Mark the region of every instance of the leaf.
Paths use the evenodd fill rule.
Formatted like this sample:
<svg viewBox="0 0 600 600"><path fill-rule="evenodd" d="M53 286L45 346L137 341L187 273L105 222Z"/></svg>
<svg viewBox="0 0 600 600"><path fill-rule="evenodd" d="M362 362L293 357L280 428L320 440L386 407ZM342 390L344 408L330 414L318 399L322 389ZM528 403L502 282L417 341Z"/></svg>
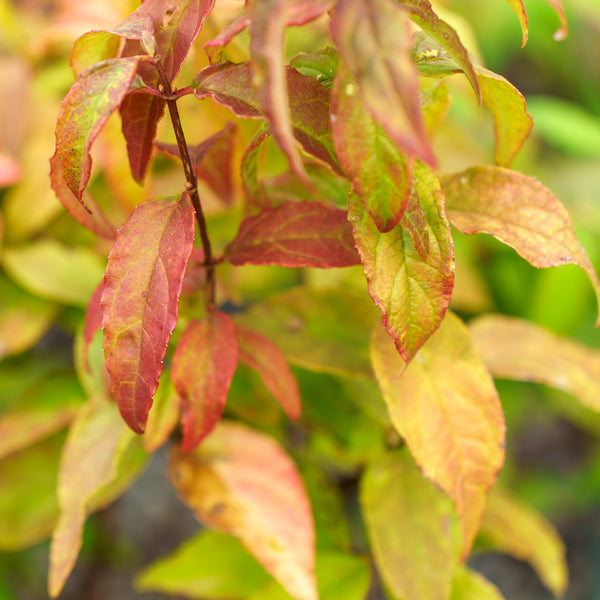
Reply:
<svg viewBox="0 0 600 600"><path fill-rule="evenodd" d="M248 264L267 265L275 264L287 267L309 267L322 268L343 267L361 264L354 245L351 229L347 221L347 211L316 202L288 202L275 207L263 209L259 214L244 220L236 237L225 249L226 258L231 264L238 265Z"/></svg>
<svg viewBox="0 0 600 600"><path fill-rule="evenodd" d="M363 377L373 377L368 354L370 334L377 315L372 303L365 294L352 291L331 289L311 290L297 288L271 297L268 301L254 304L250 309L236 316L236 322L260 332L277 344L291 362L309 370Z"/></svg>
<svg viewBox="0 0 600 600"><path fill-rule="evenodd" d="M179 295L188 260L192 250L194 235L194 212L186 192L179 199L159 198L139 205L118 232L117 239L108 259L101 302L103 313L104 347L107 368L111 378L113 394L126 423L137 433L143 432L161 371L168 341L177 321Z"/></svg>
<svg viewBox="0 0 600 600"><path fill-rule="evenodd" d="M494 377L541 383L564 391L574 396L585 406L596 411L600 411L600 352L565 338L560 337L545 329L526 320L498 315L488 315L472 321L469 325L471 336L484 362Z"/></svg>
<svg viewBox="0 0 600 600"><path fill-rule="evenodd" d="M309 502L301 479L294 464L275 440L243 425L222 422L194 453L175 452L171 462L170 475L177 492L206 526L236 536L272 576L297 600L317 600L314 573L314 526Z"/></svg>
<svg viewBox="0 0 600 600"><path fill-rule="evenodd" d="M439 485L452 499L462 524L463 535L462 558L467 555L477 532L489 489L494 483L504 460L504 446L505 428L502 410L492 379L478 355L465 326L454 314L448 313L437 332L432 335L414 360L407 367L381 329L375 329L372 346L373 368L395 427L406 442L413 456L425 475Z"/></svg>
<svg viewBox="0 0 600 600"><path fill-rule="evenodd" d="M330 86L332 85L339 66L339 54L335 48L327 47L314 54L301 53L293 58L290 62L290 66L302 74L310 76L316 79L323 85Z"/></svg>
<svg viewBox="0 0 600 600"><path fill-rule="evenodd" d="M115 406L111 403L102 400L83 406L72 426L64 446L59 470L58 493L60 516L52 537L48 583L50 597L58 597L68 576L72 570L82 543L83 526L92 502L98 491L116 478L118 458L131 440L131 434L123 425Z"/></svg>
<svg viewBox="0 0 600 600"><path fill-rule="evenodd" d="M260 334L244 327L236 326L236 330L240 360L256 370L259 374L265 385L278 402L290 419L297 420L301 413L301 400L298 385L283 353L271 340Z"/></svg>
<svg viewBox="0 0 600 600"><path fill-rule="evenodd" d="M541 268L575 264L586 270L600 304L600 283L590 260L577 237L567 210L548 189L532 177L500 167L482 166L472 168L460 173L444 177L441 182L447 199L448 218L458 230L466 234L487 233L513 248L526 260L535 267ZM600 316L596 324L600 324Z"/></svg>
<svg viewBox="0 0 600 600"><path fill-rule="evenodd" d="M464 72L472 87L478 99L481 100L481 93L477 76L466 49L461 42L459 37L455 30L447 23L439 18L434 11L429 0L401 0L402 4L410 12L412 20L433 37L441 46L456 62Z"/></svg>
<svg viewBox="0 0 600 600"><path fill-rule="evenodd" d="M121 103L129 89L141 58L140 55L128 58L110 59L86 69L71 88L62 103L58 118L56 130L56 147L54 169L60 171L69 189L80 202L90 177L92 160L89 153L91 145L109 117Z"/></svg>
<svg viewBox="0 0 600 600"><path fill-rule="evenodd" d="M562 41L567 37L569 33L568 24L562 0L545 0L555 11L560 21L560 26L558 30L554 33L553 38L557 41Z"/></svg>
<svg viewBox="0 0 600 600"><path fill-rule="evenodd" d="M360 502L374 558L383 580L395 598L429 600L444 600L449 597L454 570L458 563L460 544L460 529L450 501L435 485L423 478L406 449L382 456L369 466L362 477L360 488Z"/></svg>
<svg viewBox="0 0 600 600"><path fill-rule="evenodd" d="M173 386L170 379L162 378L155 394L152 406L149 413L143 440L145 450L149 453L155 452L159 448L166 443L178 423L180 410L180 398Z"/></svg>
<svg viewBox="0 0 600 600"><path fill-rule="evenodd" d="M155 591L173 595L184 595L190 598L221 598L245 600L249 594L265 585L269 578L262 567L249 555L237 539L231 536L208 530L204 530L189 539L172 554L153 563L138 574L135 580L135 587L140 591Z"/></svg>
<svg viewBox="0 0 600 600"><path fill-rule="evenodd" d="M525 8L523 0L507 0L508 3L514 11L518 17L522 32L522 47L524 47L528 40L528 17Z"/></svg>
<svg viewBox="0 0 600 600"><path fill-rule="evenodd" d="M476 70L478 80L480 84L483 101L488 105L492 113L495 127L495 160L498 165L506 167L510 165L528 137L533 125L532 119L526 108L525 98L518 90L503 77L493 72L478 66Z"/></svg>
<svg viewBox="0 0 600 600"><path fill-rule="evenodd" d="M55 240L49 239L42 239L17 246L4 246L0 260L2 266L12 279L37 296L65 304L85 307L97 284L102 275L103 261L97 254L84 247L67 247Z"/></svg>
<svg viewBox="0 0 600 600"><path fill-rule="evenodd" d="M83 334L83 345L82 352L85 365L89 369L88 357L87 357L89 346L96 332L101 328L103 315L101 304L101 298L104 288L104 280L102 279L94 291L88 303L84 319Z"/></svg>
<svg viewBox="0 0 600 600"><path fill-rule="evenodd" d="M430 141L427 137L423 117L420 109L417 70L410 54L411 42L409 13L406 7L387 0L339 0L331 22L331 33L343 59L357 82L366 104L374 118L394 141L410 155L415 155L431 164L436 163Z"/></svg>
<svg viewBox="0 0 600 600"><path fill-rule="evenodd" d="M481 575L475 571L461 565L456 571L452 587L452 593L449 600L504 600L503 596L495 586Z"/></svg>
<svg viewBox="0 0 600 600"><path fill-rule="evenodd" d="M496 486L490 494L481 525L481 535L498 550L508 553L518 559L529 561L547 587L558 597L562 597L567 588L568 578L564 544L553 526L540 514L513 497L506 491Z"/></svg>
<svg viewBox="0 0 600 600"><path fill-rule="evenodd" d="M147 0L129 17L149 15L152 19L155 27L156 52L160 57L169 82L173 82L178 72L202 26L204 20L214 6L215 0L180 0L175 3L171 0ZM131 170L134 179L138 182L143 181L150 159L158 123L163 114L165 103L163 99L144 94L137 94L126 97L120 109L123 133L126 139ZM157 88L159 79L156 69L149 65L143 65L139 72L145 84L150 87ZM130 41L126 45L122 55L132 55L145 53L139 41Z"/></svg>
<svg viewBox="0 0 600 600"><path fill-rule="evenodd" d="M182 401L183 449L189 451L196 447L213 429L221 417L238 359L238 348L234 323L228 315L222 312L217 311L208 315L205 321L192 321L181 336L173 358L172 367L172 377L173 383Z"/></svg>
<svg viewBox="0 0 600 600"><path fill-rule="evenodd" d="M357 86L347 70L342 67L337 72L332 102L332 126L335 146L344 170L348 173L353 183L353 189L374 221L379 231L388 233L398 224L408 203L412 181L412 158L405 155L386 135L379 124L371 117L358 93Z"/></svg>
<svg viewBox="0 0 600 600"><path fill-rule="evenodd" d="M400 223L389 233L380 233L371 218L355 195L350 196L349 219L352 224L355 241L360 254L371 297L383 313L383 324L394 340L398 351L406 361L410 361L432 333L439 327L449 303L453 285L453 257L451 236L444 212L442 191L436 178L424 165L415 162L415 178L408 206Z"/></svg>

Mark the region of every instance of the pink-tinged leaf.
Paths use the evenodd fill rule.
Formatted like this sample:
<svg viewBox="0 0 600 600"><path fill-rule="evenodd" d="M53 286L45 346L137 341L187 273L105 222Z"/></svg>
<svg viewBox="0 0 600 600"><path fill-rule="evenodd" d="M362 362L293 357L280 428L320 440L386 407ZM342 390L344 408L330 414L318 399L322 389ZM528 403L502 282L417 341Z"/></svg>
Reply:
<svg viewBox="0 0 600 600"><path fill-rule="evenodd" d="M188 147L194 173L211 187L218 197L226 204L231 205L234 199L233 162L235 125L229 122L224 128L198 145L193 145ZM172 155L180 158L179 146L172 144L154 143L159 149Z"/></svg>
<svg viewBox="0 0 600 600"><path fill-rule="evenodd" d="M114 479L116 475L118 457L131 438L131 433L124 427L114 404L101 400L86 405L81 409L71 428L63 449L59 473L58 490L60 517L52 536L48 582L48 589L51 597L58 596L75 564L82 542L83 526L95 494Z"/></svg>
<svg viewBox="0 0 600 600"><path fill-rule="evenodd" d="M449 498L432 483L423 478L406 448L381 457L367 468L361 480L360 500L368 535L376 564L384 582L395 598L443 600L449 598L454 572L458 563L461 542L460 527Z"/></svg>
<svg viewBox="0 0 600 600"><path fill-rule="evenodd" d="M224 57L223 48L237 35L246 29L250 23L250 17L244 12L236 17L234 21L220 31L217 36L204 44L204 48L211 64L217 63L222 61Z"/></svg>
<svg viewBox="0 0 600 600"><path fill-rule="evenodd" d="M525 98L513 85L500 75L478 66L476 70L481 89L483 101L489 106L493 117L495 133L495 160L498 165L506 167L510 165L528 137L533 125L532 119L526 108Z"/></svg>
<svg viewBox="0 0 600 600"><path fill-rule="evenodd" d="M110 254L104 278L104 289L101 300L103 312L104 346L107 368L111 378L113 394L125 421L136 432L142 434L163 365L163 360L170 336L177 322L178 304L187 263L192 250L194 235L194 212L188 197L185 193L179 199L163 198L149 201L137 207L126 223L119 229L116 242Z"/></svg>
<svg viewBox="0 0 600 600"><path fill-rule="evenodd" d="M600 352L559 336L531 322L515 318L496 315L490 315L477 319L469 324L472 338L487 367L494 377L541 383L561 390L571 394L585 406L596 411L600 411Z"/></svg>
<svg viewBox="0 0 600 600"><path fill-rule="evenodd" d="M231 264L238 265L248 264L269 265L274 264L287 267L307 267L326 268L352 266L360 263L360 259L354 245L351 228L347 221L347 212L335 207L315 202L288 202L272 208L266 208L257 215L244 220L236 237L225 249L226 258Z"/></svg>
<svg viewBox="0 0 600 600"><path fill-rule="evenodd" d="M352 224L356 245L360 254L371 297L383 313L383 324L394 341L399 352L406 361L410 361L429 337L439 326L449 305L454 281L453 272L454 261L450 229L444 212L443 197L438 181L429 169L417 161L414 170L415 178L410 199L401 221L392 231L385 233L380 232L356 195L350 196L349 219Z"/></svg>
<svg viewBox="0 0 600 600"><path fill-rule="evenodd" d="M422 348L416 358L407 367L381 329L376 329L372 343L372 357L373 367L393 424L405 441L417 463L425 475L439 485L453 501L462 525L463 537L462 558L468 554L480 524L488 493L504 461L505 428L501 405L491 377L473 345L466 327L454 314L448 313L440 327Z"/></svg>
<svg viewBox="0 0 600 600"><path fill-rule="evenodd" d="M13 157L0 149L0 188L11 186L19 182L22 177L22 171L21 167Z"/></svg>
<svg viewBox="0 0 600 600"><path fill-rule="evenodd" d="M257 371L267 388L279 403L290 419L297 420L301 413L301 400L297 382L282 351L268 338L256 332L238 325L236 328L240 360Z"/></svg>
<svg viewBox="0 0 600 600"><path fill-rule="evenodd" d="M172 370L173 383L182 401L183 451L193 450L211 432L220 420L226 401L229 388L237 365L238 355L238 348L235 325L227 314L218 311L211 314L203 321L192 321L182 335L173 357Z"/></svg>
<svg viewBox="0 0 600 600"><path fill-rule="evenodd" d="M208 526L238 537L250 552L295 600L318 600L314 572L315 555L314 544L314 525L309 502L303 483L294 464L283 450L272 438L241 425L222 422L194 453L176 452L173 457L170 471L173 484L184 501L192 508L199 519Z"/></svg>
<svg viewBox="0 0 600 600"><path fill-rule="evenodd" d="M523 0L507 0L508 3L517 15L521 27L522 33L522 47L524 47L528 40L528 17L525 8Z"/></svg>
<svg viewBox="0 0 600 600"><path fill-rule="evenodd" d="M59 157L56 153L50 160L50 180L51 186L57 197L71 216L80 224L97 235L109 239L114 239L116 236L116 230L112 225L87 191L85 191L81 202L68 186L63 173L63 168Z"/></svg>
<svg viewBox="0 0 600 600"><path fill-rule="evenodd" d="M555 528L541 514L512 496L506 491L496 485L490 494L483 517L480 534L484 540L496 550L507 553L520 560L530 562L548 589L558 598L564 597L568 582L568 576L564 544Z"/></svg>
<svg viewBox="0 0 600 600"><path fill-rule="evenodd" d="M434 164L435 160L430 141L427 136L419 99L418 72L410 54L412 44L408 9L388 0L339 0L331 22L332 35L344 61L357 81L366 104L375 119L392 139L408 153L420 157L427 163Z"/></svg>
<svg viewBox="0 0 600 600"><path fill-rule="evenodd" d="M60 171L70 191L82 202L82 197L90 176L92 160L89 153L91 145L110 116L121 103L129 89L141 58L140 55L128 58L108 60L93 66L82 73L63 100L58 118L56 130L56 160L57 168L53 169Z"/></svg>
<svg viewBox="0 0 600 600"><path fill-rule="evenodd" d="M464 72L479 100L481 99L481 94L477 77L473 65L470 60L468 52L461 42L457 33L453 28L435 14L429 0L400 0L410 13L413 21L436 40L447 53L451 55L456 62Z"/></svg>
<svg viewBox="0 0 600 600"><path fill-rule="evenodd" d="M482 166L443 178L443 188L446 195L448 216L453 225L464 234L487 233L515 249L524 259L537 268L554 267L566 264L576 264L587 272L600 304L600 282L592 264L577 237L569 215L563 204L544 186L534 178L502 167Z"/></svg>
<svg viewBox="0 0 600 600"><path fill-rule="evenodd" d="M569 33L568 24L562 0L545 0L555 11L559 17L560 25L559 29L555 32L553 36L556 41L562 41L567 37Z"/></svg>
<svg viewBox="0 0 600 600"><path fill-rule="evenodd" d="M342 66L338 71L333 92L332 107L332 130L337 153L344 169L353 182L353 189L374 221L379 231L389 232L398 224L408 203L412 182L412 158L405 155L384 132L382 128L370 115L349 72Z"/></svg>
<svg viewBox="0 0 600 600"><path fill-rule="evenodd" d="M96 332L101 328L102 324L103 315L101 303L101 298L104 288L104 281L101 280L92 295L87 306L84 320L83 337L83 347L82 352L85 366L89 371L88 352L89 346Z"/></svg>

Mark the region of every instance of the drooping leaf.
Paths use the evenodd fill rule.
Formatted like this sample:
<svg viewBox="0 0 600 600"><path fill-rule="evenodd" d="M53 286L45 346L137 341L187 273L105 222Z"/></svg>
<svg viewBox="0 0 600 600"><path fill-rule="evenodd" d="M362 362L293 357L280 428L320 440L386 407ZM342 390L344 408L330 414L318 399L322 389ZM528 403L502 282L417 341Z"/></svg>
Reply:
<svg viewBox="0 0 600 600"><path fill-rule="evenodd" d="M100 399L83 406L71 428L63 449L59 473L58 492L60 516L52 537L48 585L50 597L58 597L74 565L82 542L83 525L95 496L99 490L113 481L117 474L118 459L131 440L132 434L125 427L114 404Z"/></svg>
<svg viewBox="0 0 600 600"><path fill-rule="evenodd" d="M331 33L343 59L357 82L366 104L375 119L395 142L409 154L418 156L427 163L434 164L435 160L430 141L427 137L420 107L417 71L410 54L411 44L409 13L405 6L386 0L339 0L331 22Z"/></svg>
<svg viewBox="0 0 600 600"><path fill-rule="evenodd" d="M469 57L468 52L461 42L457 32L447 23L439 18L434 11L429 0L400 0L403 5L407 8L411 15L412 20L416 23L424 30L429 33L456 62L464 72L472 87L478 99L481 99L481 93L478 80L472 63Z"/></svg>
<svg viewBox="0 0 600 600"><path fill-rule="evenodd" d="M567 210L551 192L534 178L505 168L490 166L480 166L442 178L442 184L447 200L447 211L450 222L464 234L487 233L513 248L532 265L539 268L576 264L587 272L600 304L600 283L590 260L578 239Z"/></svg>
<svg viewBox="0 0 600 600"><path fill-rule="evenodd" d="M341 66L336 77L332 103L332 123L333 135L337 153L344 169L353 182L353 189L374 221L379 231L388 233L398 224L408 203L412 181L412 158L404 154L384 132L381 126L371 117L360 96L357 87L348 71Z"/></svg>
<svg viewBox="0 0 600 600"><path fill-rule="evenodd" d="M503 77L479 66L475 69L480 84L483 101L487 104L491 111L494 120L495 132L495 160L498 165L508 167L528 137L533 125L532 119L527 111L525 99L521 93Z"/></svg>
<svg viewBox="0 0 600 600"><path fill-rule="evenodd" d="M149 412L143 439L144 447L146 451L150 453L155 451L168 441L167 440L175 428L178 422L180 414L180 398L169 378L161 378L159 385L154 396L153 404Z"/></svg>
<svg viewBox="0 0 600 600"><path fill-rule="evenodd" d="M205 321L192 321L182 335L173 357L172 370L172 379L175 387L182 400L183 449L187 451L196 447L213 429L220 420L238 359L238 349L235 327L230 317L224 313L217 311L208 315Z"/></svg>
<svg viewBox="0 0 600 600"><path fill-rule="evenodd" d="M518 559L529 561L547 587L558 597L562 597L566 590L568 581L565 547L554 527L540 514L518 500L497 485L490 493L483 517L480 533L485 540L499 550L507 553Z"/></svg>
<svg viewBox="0 0 600 600"><path fill-rule="evenodd" d="M84 319L83 334L83 346L82 351L85 364L89 369L87 355L89 346L95 334L102 327L102 315L101 298L104 287L104 281L102 279L93 293L88 303Z"/></svg>
<svg viewBox="0 0 600 600"><path fill-rule="evenodd" d="M107 367L111 378L113 394L126 423L137 433L143 432L154 393L157 387L168 342L177 321L179 297L186 268L192 249L194 234L194 212L187 193L178 198L159 198L138 206L125 224L119 229L116 242L110 254L104 278L104 289L101 300L103 312L104 346Z"/></svg>
<svg viewBox="0 0 600 600"><path fill-rule="evenodd" d="M211 64L222 62L225 60L224 47L231 42L234 37L247 28L250 23L250 17L244 12L236 17L229 25L220 30L216 36L207 42L203 46Z"/></svg>
<svg viewBox="0 0 600 600"><path fill-rule="evenodd" d="M452 593L449 600L504 600L504 596L500 592L497 587L490 582L477 572L461 565L456 571L452 586Z"/></svg>
<svg viewBox="0 0 600 600"><path fill-rule="evenodd" d="M600 352L573 341L560 337L545 329L528 321L512 317L497 315L487 315L472 321L469 325L472 338L486 365L494 377L541 383L564 391L573 395L585 406L596 411L600 411Z"/></svg>
<svg viewBox="0 0 600 600"><path fill-rule="evenodd" d="M236 330L240 360L247 364L258 372L267 388L279 403L288 416L294 420L300 418L301 408L301 400L297 382L288 365L286 358L278 347L266 337L254 331L237 325Z"/></svg>
<svg viewBox="0 0 600 600"><path fill-rule="evenodd" d="M439 485L452 499L462 524L463 536L462 557L467 555L478 529L488 493L504 460L504 441L505 429L501 406L492 380L470 339L467 328L454 314L448 313L438 330L429 339L412 362L407 367L381 329L376 329L373 339L372 350L373 367L393 423L406 442L423 473Z"/></svg>
<svg viewBox="0 0 600 600"><path fill-rule="evenodd" d="M507 0L508 3L517 15L521 27L522 33L522 48L526 45L528 38L528 17L525 8L523 0Z"/></svg>
<svg viewBox="0 0 600 600"><path fill-rule="evenodd" d="M132 57L106 60L85 70L71 88L62 103L58 118L56 132L56 161L54 170L60 171L69 189L79 201L83 203L83 194L90 177L92 160L89 153L91 145L109 117L121 103L129 89L141 58L139 55Z"/></svg>
<svg viewBox="0 0 600 600"><path fill-rule="evenodd" d="M449 227L444 213L443 196L437 180L430 170L416 161L414 173L415 177L409 203L399 224L389 233L380 233L358 198L352 194L349 209L349 218L352 223L355 241L362 260L371 296L383 313L383 324L394 340L398 350L405 360L410 361L426 340L439 326L450 301L453 284L453 260L452 243Z"/></svg>
<svg viewBox="0 0 600 600"><path fill-rule="evenodd" d="M361 264L354 245L351 228L348 223L346 211L327 205L316 202L287 202L273 208L266 208L257 215L244 220L236 237L227 247L225 251L227 260L234 265L252 264L265 265L275 264L288 267L311 267L322 268L343 267Z"/></svg>
<svg viewBox="0 0 600 600"><path fill-rule="evenodd" d="M407 450L403 449L383 456L371 464L363 475L360 488L360 500L374 559L384 581L395 597L404 599L443 600L449 598L454 570L458 563L460 548L460 528L450 501L437 487L422 476Z"/></svg>
<svg viewBox="0 0 600 600"><path fill-rule="evenodd" d="M297 600L317 600L317 594L314 573L314 526L309 502L301 479L293 462L272 438L239 424L221 423L194 453L176 452L171 463L171 478L176 489L185 502L189 504L200 520L210 527L236 536L272 576Z"/></svg>
<svg viewBox="0 0 600 600"><path fill-rule="evenodd" d="M559 17L560 25L559 29L555 32L553 36L556 41L560 41L565 39L568 35L569 31L568 24L562 0L545 0L555 11Z"/></svg>
<svg viewBox="0 0 600 600"><path fill-rule="evenodd" d="M160 57L167 77L172 84L182 64L206 17L213 8L215 0L181 0L175 3L170 0L146 0L129 19L136 15L140 17L147 15L152 18L155 29L156 52ZM163 114L165 102L160 98L144 94L136 94L127 96L121 106L122 128L127 144L131 171L135 181L142 182L150 160L158 123ZM149 65L144 65L138 71L146 86L158 88L159 77L155 68ZM132 40L127 43L123 52L124 56L146 53L140 42Z"/></svg>

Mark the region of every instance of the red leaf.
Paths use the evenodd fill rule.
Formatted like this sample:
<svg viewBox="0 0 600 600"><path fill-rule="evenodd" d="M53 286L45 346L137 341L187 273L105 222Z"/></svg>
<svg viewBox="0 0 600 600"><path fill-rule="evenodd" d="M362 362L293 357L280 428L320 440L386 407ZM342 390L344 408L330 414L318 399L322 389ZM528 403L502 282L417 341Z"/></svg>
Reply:
<svg viewBox="0 0 600 600"><path fill-rule="evenodd" d="M391 138L409 153L418 156L433 165L435 160L431 144L427 136L419 98L418 72L411 56L412 37L410 31L409 13L405 6L386 0L339 0L331 22L331 32L342 57L357 81L365 102L373 116Z"/></svg>
<svg viewBox="0 0 600 600"><path fill-rule="evenodd" d="M237 325L236 328L240 359L258 372L267 388L279 403L288 416L294 420L299 419L301 412L301 400L297 382L289 367L288 363L282 351L269 339L260 334Z"/></svg>
<svg viewBox="0 0 600 600"><path fill-rule="evenodd" d="M104 290L101 301L103 310L104 348L114 396L125 421L137 433L143 432L154 394L156 390L168 341L177 321L178 301L186 268L192 249L194 234L194 212L188 197L185 193L179 199L163 198L149 201L137 207L126 223L119 229L116 242L109 257L104 279Z"/></svg>
<svg viewBox="0 0 600 600"><path fill-rule="evenodd" d="M349 210L356 244L362 259L371 297L383 312L383 324L393 339L399 352L405 361L409 362L428 338L439 326L449 305L454 281L452 240L448 223L444 214L443 195L436 178L425 166L417 161L415 165L415 178L409 204L400 223L389 233L380 233L358 198L352 195Z"/></svg>
<svg viewBox="0 0 600 600"><path fill-rule="evenodd" d="M275 207L266 209L257 215L244 220L236 237L225 249L227 259L231 264L238 265L248 264L269 265L274 264L289 267L310 267L325 268L351 266L361 263L355 248L350 227L347 221L346 212L340 209L315 202L288 202Z"/></svg>
<svg viewBox="0 0 600 600"><path fill-rule="evenodd" d="M104 288L104 281L101 280L91 297L85 314L83 334L83 347L82 351L85 366L89 369L88 356L88 348L95 334L102 327L102 315L101 298Z"/></svg>
<svg viewBox="0 0 600 600"><path fill-rule="evenodd" d="M58 118L56 130L56 151L52 159L53 171L62 174L69 189L80 202L90 177L92 160L89 151L94 140L112 113L121 103L129 89L141 58L139 55L130 58L106 60L84 71L69 91L62 103Z"/></svg>
<svg viewBox="0 0 600 600"><path fill-rule="evenodd" d="M205 321L192 321L182 335L173 357L172 370L172 379L175 387L182 399L183 450L192 450L211 432L220 419L225 405L228 391L237 365L238 349L235 325L227 314L218 311L209 315Z"/></svg>
<svg viewBox="0 0 600 600"><path fill-rule="evenodd" d="M223 54L222 49L239 33L245 30L250 23L249 15L242 13L228 26L221 30L217 36L204 44L204 48L211 64L223 61Z"/></svg>

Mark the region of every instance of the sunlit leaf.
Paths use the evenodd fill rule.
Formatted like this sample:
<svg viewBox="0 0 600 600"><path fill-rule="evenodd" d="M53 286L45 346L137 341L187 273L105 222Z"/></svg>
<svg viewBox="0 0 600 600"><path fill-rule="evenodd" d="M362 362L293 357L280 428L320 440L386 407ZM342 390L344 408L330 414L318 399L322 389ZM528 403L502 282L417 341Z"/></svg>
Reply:
<svg viewBox="0 0 600 600"><path fill-rule="evenodd" d="M399 224L389 233L379 232L370 216L356 196L351 197L349 215L357 247L361 256L371 296L383 313L384 326L393 339L400 354L409 361L440 324L450 301L453 284L453 257L451 237L443 206L443 196L437 180L427 167L417 162L415 166L415 177L409 203Z"/></svg>
<svg viewBox="0 0 600 600"><path fill-rule="evenodd" d="M591 281L600 304L600 283L593 266L577 237L570 217L565 207L548 189L532 177L500 167L482 166L442 178L442 184L447 200L447 211L450 222L464 234L487 233L513 248L532 265L539 268L576 264L586 271Z"/></svg>
<svg viewBox="0 0 600 600"><path fill-rule="evenodd" d="M240 360L247 364L258 372L265 385L289 417L294 420L299 418L301 411L301 401L297 382L288 365L286 358L278 347L266 337L252 330L237 325L236 330Z"/></svg>
<svg viewBox="0 0 600 600"><path fill-rule="evenodd" d="M456 570L452 586L452 593L449 600L504 600L503 596L497 588L480 574L466 567L462 566Z"/></svg>
<svg viewBox="0 0 600 600"><path fill-rule="evenodd" d="M460 528L450 500L437 487L422 476L408 451L404 449L386 455L374 461L367 469L362 478L360 489L360 501L375 561L385 583L396 599L444 600L449 598L454 570L458 562L460 549Z"/></svg>
<svg viewBox="0 0 600 600"><path fill-rule="evenodd" d="M220 419L224 408L228 392L238 360L238 351L235 327L230 317L223 312L217 311L208 315L204 321L192 321L182 334L173 357L172 370L172 379L175 387L182 400L183 449L188 450L195 448L213 429Z"/></svg>
<svg viewBox="0 0 600 600"><path fill-rule="evenodd" d="M529 561L547 587L558 597L562 597L567 588L568 578L564 544L555 529L542 515L513 497L506 491L496 486L490 493L483 517L480 533L485 540L498 550L505 552L521 560Z"/></svg>
<svg viewBox="0 0 600 600"><path fill-rule="evenodd" d="M309 502L301 479L292 461L272 438L239 424L221 423L194 453L175 452L171 464L171 478L180 496L192 508L199 519L210 527L236 536L272 576L297 600L317 600L317 594L314 576L314 526Z"/></svg>
<svg viewBox="0 0 600 600"><path fill-rule="evenodd" d="M472 338L485 364L495 377L525 381L533 381L557 388L573 395L584 405L596 411L600 411L600 352L568 339L562 338L535 324L518 318L498 315L489 315L474 320L469 325Z"/></svg>
<svg viewBox="0 0 600 600"><path fill-rule="evenodd" d="M466 326L453 313L448 313L437 332L433 334L412 362L406 366L382 330L376 328L372 348L373 367L394 425L406 442L423 473L439 485L452 499L462 524L463 536L463 557L467 555L478 529L487 494L494 482L504 459L504 441L505 429L501 406L492 380L470 339Z"/></svg>
<svg viewBox="0 0 600 600"><path fill-rule="evenodd" d="M339 0L331 22L331 32L342 57L358 83L360 92L373 116L391 138L408 153L416 155L431 164L436 163L431 144L426 134L423 117L420 109L417 71L410 54L411 44L409 13L406 8L388 0Z"/></svg>
<svg viewBox="0 0 600 600"><path fill-rule="evenodd" d="M273 208L266 208L257 215L244 220L236 237L225 249L227 261L235 265L251 264L264 265L275 264L288 267L311 267L322 268L343 267L361 264L354 245L351 228L348 223L346 211L317 202L287 202Z"/></svg>
<svg viewBox="0 0 600 600"><path fill-rule="evenodd" d="M412 158L404 154L384 132L381 126L371 117L360 96L357 86L347 70L341 67L336 77L332 103L332 126L337 152L343 167L353 182L353 188L381 232L390 232L401 218L408 203L412 181Z"/></svg>
<svg viewBox="0 0 600 600"><path fill-rule="evenodd" d="M180 398L173 386L169 378L161 378L153 400L153 404L149 412L143 439L144 447L147 452L153 452L166 443L169 437L175 428L179 419L180 409Z"/></svg>
<svg viewBox="0 0 600 600"><path fill-rule="evenodd" d="M508 3L514 11L518 17L522 32L522 48L526 45L528 38L528 17L525 8L523 0L507 0Z"/></svg>
<svg viewBox="0 0 600 600"><path fill-rule="evenodd" d="M194 234L194 212L187 193L178 198L161 198L139 205L128 220L119 230L116 242L110 254L105 274L102 297L104 340L107 367L111 377L113 394L125 421L137 433L143 433L148 413L161 371L168 341L177 321L179 297L186 268L192 249Z"/></svg>

